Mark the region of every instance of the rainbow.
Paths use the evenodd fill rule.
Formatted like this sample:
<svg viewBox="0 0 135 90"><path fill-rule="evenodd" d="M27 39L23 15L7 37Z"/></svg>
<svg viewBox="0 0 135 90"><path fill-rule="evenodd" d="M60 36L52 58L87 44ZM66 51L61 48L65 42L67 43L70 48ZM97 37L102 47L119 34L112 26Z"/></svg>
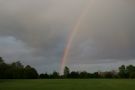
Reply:
<svg viewBox="0 0 135 90"><path fill-rule="evenodd" d="M64 68L66 64L68 55L72 44L73 40L76 35L78 31L82 21L86 16L88 12L89 8L89 3L87 3L88 5L87 4L85 8L83 12L82 10L82 12L77 21L77 22L74 27L73 30L72 30L70 35L69 36L67 44L64 50L64 53L62 57L61 63L60 74L63 74Z"/></svg>

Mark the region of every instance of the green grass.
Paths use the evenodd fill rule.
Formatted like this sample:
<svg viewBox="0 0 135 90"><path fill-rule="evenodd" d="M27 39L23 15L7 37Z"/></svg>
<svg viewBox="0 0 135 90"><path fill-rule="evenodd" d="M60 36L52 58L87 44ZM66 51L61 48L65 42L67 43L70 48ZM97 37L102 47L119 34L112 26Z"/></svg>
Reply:
<svg viewBox="0 0 135 90"><path fill-rule="evenodd" d="M135 90L135 80L126 80L112 79L112 80L107 79L103 79L95 80L97 79L92 79L84 80L86 79L78 80L74 80L70 79L68 80L0 80L0 90Z"/></svg>

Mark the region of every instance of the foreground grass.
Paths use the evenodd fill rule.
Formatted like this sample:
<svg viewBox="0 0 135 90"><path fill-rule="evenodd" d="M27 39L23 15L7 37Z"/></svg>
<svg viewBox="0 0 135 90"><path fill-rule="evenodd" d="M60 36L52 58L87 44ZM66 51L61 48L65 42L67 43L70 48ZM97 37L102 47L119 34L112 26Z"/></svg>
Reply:
<svg viewBox="0 0 135 90"><path fill-rule="evenodd" d="M120 80L116 79L116 80L103 79L95 80L97 79L90 80L92 79L84 80L74 80L70 79L68 80L0 80L0 90L135 90L135 80Z"/></svg>

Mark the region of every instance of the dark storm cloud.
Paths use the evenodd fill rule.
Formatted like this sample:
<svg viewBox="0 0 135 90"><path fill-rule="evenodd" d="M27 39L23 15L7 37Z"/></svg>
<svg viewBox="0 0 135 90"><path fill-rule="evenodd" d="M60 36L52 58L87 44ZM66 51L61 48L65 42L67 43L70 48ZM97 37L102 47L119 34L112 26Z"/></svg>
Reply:
<svg viewBox="0 0 135 90"><path fill-rule="evenodd" d="M15 61L19 59L25 64L30 64L37 68L39 72L52 71L59 67L61 56L62 58L64 48L66 45L67 39L77 20L82 11L83 11L86 4L89 0L0 0L0 54L9 62ZM91 0L90 5L89 11L84 19L81 23L79 30L72 44L71 50L70 50L68 58L68 63L73 69L72 64L76 65L77 64L92 64L92 67L99 66L104 66L105 63L110 63L115 64L116 62L125 63L134 61L135 57L135 35L134 37L135 31L135 8L134 4L135 4L134 0L95 0ZM90 69L86 67L82 67L82 69ZM77 66L73 68L78 68Z"/></svg>

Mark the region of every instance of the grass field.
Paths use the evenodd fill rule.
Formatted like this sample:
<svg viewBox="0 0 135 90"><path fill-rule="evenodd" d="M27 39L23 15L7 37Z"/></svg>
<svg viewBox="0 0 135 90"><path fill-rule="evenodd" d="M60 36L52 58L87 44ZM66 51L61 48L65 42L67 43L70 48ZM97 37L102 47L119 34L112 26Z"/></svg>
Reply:
<svg viewBox="0 0 135 90"><path fill-rule="evenodd" d="M135 90L135 80L120 80L116 79L118 80L101 79L97 80L93 79L94 80L89 79L91 80L0 80L0 90Z"/></svg>

